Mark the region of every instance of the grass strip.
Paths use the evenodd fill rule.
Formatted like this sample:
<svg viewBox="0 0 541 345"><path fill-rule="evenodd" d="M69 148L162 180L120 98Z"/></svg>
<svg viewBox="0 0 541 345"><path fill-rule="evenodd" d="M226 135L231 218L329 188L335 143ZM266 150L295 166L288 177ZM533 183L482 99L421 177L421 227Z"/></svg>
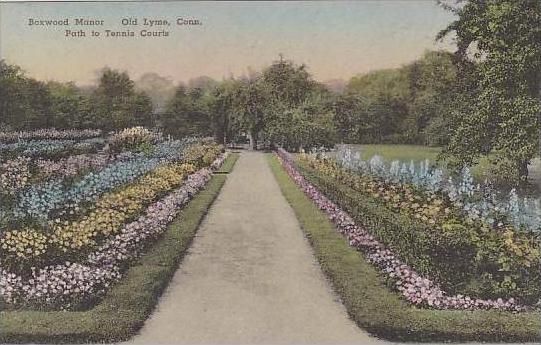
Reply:
<svg viewBox="0 0 541 345"><path fill-rule="evenodd" d="M421 309L410 305L389 289L377 269L368 262L362 253L349 246L345 238L335 230L333 225L326 216L294 183L281 166L277 158L272 154L268 154L267 159L284 195L294 210L304 232L313 247L316 258L346 307L349 315L360 327L378 337L393 341L438 342L436 341L531 342L541 340L541 314L532 312L514 313L492 310L461 311Z"/></svg>
<svg viewBox="0 0 541 345"><path fill-rule="evenodd" d="M227 174L231 172L234 166L240 155L239 153L235 152L231 152L220 168L213 173L217 174Z"/></svg>
<svg viewBox="0 0 541 345"><path fill-rule="evenodd" d="M25 310L0 312L0 343L68 343L115 342L127 340L139 330L156 305L160 296L165 289L190 245L199 225L218 194L226 179L226 175L214 175L208 183L184 208L179 216L169 225L167 230L124 274L123 278L109 290L100 303L90 310L81 312L61 311L33 311ZM224 163L231 169L237 158L229 156Z"/></svg>

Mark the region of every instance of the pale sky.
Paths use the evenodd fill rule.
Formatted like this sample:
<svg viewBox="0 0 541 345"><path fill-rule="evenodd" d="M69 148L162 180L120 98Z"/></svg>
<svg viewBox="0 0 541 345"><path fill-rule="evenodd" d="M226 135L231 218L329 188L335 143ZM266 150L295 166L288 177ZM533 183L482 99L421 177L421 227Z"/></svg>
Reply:
<svg viewBox="0 0 541 345"><path fill-rule="evenodd" d="M338 78L347 80L354 75L376 69L396 67L418 58L427 49L450 49L451 42L437 43L433 40L436 34L454 19L452 14L437 6L435 0L397 0L391 1L323 2L180 2L50 3L0 3L0 57L20 66L31 76L43 80L74 81L79 84L94 83L98 70L105 66L127 71L134 80L146 72L155 72L179 82L205 74L219 80L224 77L246 74L248 69L257 70L268 65L282 53L287 59L306 64L315 78L321 81ZM141 29L154 30L141 25L144 17L151 19L166 19L172 25L156 29L169 31L169 37L146 38L138 36ZM70 19L70 26L28 26L29 19L48 20ZM136 37L118 38L104 38L104 29L134 31ZM98 19L104 21L104 25L97 27L78 27L74 25L75 18ZM177 26L176 21L179 17L200 19L202 26ZM81 29L86 31L86 37L68 38L64 36L66 28L75 31ZM122 26L122 18L138 18L138 26ZM102 32L99 38L89 37L92 29Z"/></svg>

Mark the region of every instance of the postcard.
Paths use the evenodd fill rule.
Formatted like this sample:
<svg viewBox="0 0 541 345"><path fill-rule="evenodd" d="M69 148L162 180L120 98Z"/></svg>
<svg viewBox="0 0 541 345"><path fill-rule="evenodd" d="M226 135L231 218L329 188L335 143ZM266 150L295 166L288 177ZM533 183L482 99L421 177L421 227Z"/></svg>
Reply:
<svg viewBox="0 0 541 345"><path fill-rule="evenodd" d="M371 344L473 342L504 343L538 343L541 339L541 1L529 0L204 1L0 1L0 343L231 344Z"/></svg>

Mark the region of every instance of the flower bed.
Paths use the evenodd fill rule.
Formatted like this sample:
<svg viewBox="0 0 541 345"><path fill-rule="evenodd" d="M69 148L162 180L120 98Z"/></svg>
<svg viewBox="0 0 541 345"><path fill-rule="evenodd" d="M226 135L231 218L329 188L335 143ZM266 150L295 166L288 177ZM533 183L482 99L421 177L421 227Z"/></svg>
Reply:
<svg viewBox="0 0 541 345"><path fill-rule="evenodd" d="M446 179L442 170L434 166L430 166L430 162L426 160L417 166L412 160L409 165L396 160L387 165L379 156L375 155L369 160L362 160L359 152L354 152L350 149L341 147L332 161L337 163L342 169L338 170L340 179L347 178L343 172L347 171L358 177L362 177L365 182L376 184L380 187L391 185L398 187L408 186L410 195L426 203L428 197L437 195L442 203L420 211L431 211L420 214L418 209L413 211L425 220L436 220L433 216L457 216L468 220L473 223L483 223L485 227L497 230L501 230L509 226L524 232L534 231L541 232L541 200L537 198L519 196L514 188L507 195L495 189L490 181L486 180L482 183L475 184L469 168L464 166L460 177L450 176ZM381 194L374 190L369 190L365 184L361 190L357 184L357 190ZM324 165L330 163L329 159L318 160ZM402 210L410 204L400 204ZM453 212L441 213L448 208ZM438 211L434 207L444 205ZM331 170L336 167L328 166Z"/></svg>
<svg viewBox="0 0 541 345"><path fill-rule="evenodd" d="M68 154L97 152L102 147L105 145L105 139L101 138L91 138L82 140L66 139L61 140L55 139L50 139L23 141L20 141L12 143L0 143L0 153L4 156L19 156L36 157L38 156L57 157Z"/></svg>
<svg viewBox="0 0 541 345"><path fill-rule="evenodd" d="M175 141L155 142L160 137L155 137L151 145L144 147L143 153L132 152L128 149L117 151L113 151L108 146L96 153L88 153L76 154L54 160L38 155L34 157L22 157L18 156L14 158L6 160L0 164L0 192L4 198L7 196L17 199L15 195L24 188L29 185L42 183L46 180L53 178L66 179L64 178L76 177L82 173L87 173L91 171L98 171L105 168L113 162L119 160L123 161L136 158L136 156L152 156L165 158L169 156L176 156L185 146L195 143L194 139L185 139L181 141ZM114 136L107 138L107 141L111 141ZM16 145L25 145L22 141Z"/></svg>
<svg viewBox="0 0 541 345"><path fill-rule="evenodd" d="M0 263L9 270L26 271L31 267L41 266L46 262L75 259L81 255L81 251L94 246L103 239L117 232L124 223L138 214L147 204L176 187L181 183L184 177L195 169L210 165L210 160L207 164L196 166L191 163L171 163L161 165L136 181L121 188L104 194L94 202L90 202L83 208L76 207L52 219L43 227L28 227L16 230L5 231L0 238L0 252L1 256ZM201 145L200 155L214 160L219 153L219 145Z"/></svg>
<svg viewBox="0 0 541 345"><path fill-rule="evenodd" d="M56 160L38 159L34 162L35 166L35 175L37 175L36 180L41 180L52 177L74 177L82 171L90 170L97 171L107 166L114 158L114 156L101 152L94 154L86 154L74 155Z"/></svg>
<svg viewBox="0 0 541 345"><path fill-rule="evenodd" d="M59 130L52 128L48 129L40 129L33 131L0 132L0 142L13 142L21 140L53 139L81 139L98 137L102 134L101 130L88 129L80 130L76 130L72 129L68 130Z"/></svg>
<svg viewBox="0 0 541 345"><path fill-rule="evenodd" d="M30 159L24 157L20 157L0 164L0 194L6 196L13 196L22 189L27 186L31 176L29 166Z"/></svg>
<svg viewBox="0 0 541 345"><path fill-rule="evenodd" d="M181 159L183 150L194 143L192 139L180 141L165 142L155 145L150 154L126 152L117 156L113 162L97 172L91 172L84 176L73 184L64 187L63 179L56 179L28 188L19 196L17 204L13 211L14 218L18 219L29 217L46 220L50 218L50 213L58 209L69 210L75 209L83 202L91 202L104 193L117 187L130 182L156 168L160 164Z"/></svg>
<svg viewBox="0 0 541 345"><path fill-rule="evenodd" d="M122 130L106 139L92 136L98 132L67 132L49 131L21 134L16 142L6 137L0 148L8 151L0 165L0 184L2 188L0 202L0 304L15 309L22 307L80 309L90 305L104 293L109 285L118 280L127 265L150 240L154 239L180 209L210 178L210 170L221 165L222 146L206 139L163 140L160 135L141 127ZM108 143L99 153L79 155L50 160L51 154L84 151L86 144L98 144Z"/></svg>
<svg viewBox="0 0 541 345"><path fill-rule="evenodd" d="M95 250L88 254L85 260L79 263L66 262L62 264L44 267L38 270L33 270L29 277L23 277L2 268L0 282L0 295L8 303L14 304L18 303L31 306L48 306L66 308L87 304L102 296L109 286L121 277L121 272L132 259L137 256L148 243L159 236L165 229L167 224L179 213L181 209L190 199L196 193L209 181L211 172L208 168L203 168L187 177L182 186L148 207L143 215L131 222L123 226L117 235L110 237ZM211 163L211 167L219 167L226 156L222 154Z"/></svg>
<svg viewBox="0 0 541 345"><path fill-rule="evenodd" d="M344 169L332 161L314 159L308 156L300 156L299 166L322 191L336 201L360 223L366 227L405 261L423 275L429 276L442 285L448 293L471 295L484 298L516 297L528 304L535 303L540 297L539 244L536 232L516 231L510 223L501 218L503 226L494 229L480 218L472 219L444 193L423 189L408 183L398 183L369 174L359 173Z"/></svg>
<svg viewBox="0 0 541 345"><path fill-rule="evenodd" d="M417 305L440 309L497 309L518 311L532 308L523 304L515 298L473 298L459 294L454 295L448 294L437 284L431 279L418 273L411 267L402 261L400 257L394 253L378 241L380 240L357 225L350 216L320 192L302 176L295 166L291 156L283 150L279 150L278 155L283 166L296 183L316 204L322 210L328 215L339 231L347 237L351 245L365 252L369 261L375 264L392 282L395 289L409 301ZM336 190L340 193L339 183L335 182L331 189L327 187L326 191Z"/></svg>
<svg viewBox="0 0 541 345"><path fill-rule="evenodd" d="M20 197L19 193L25 188L34 184L34 188L39 188L37 185L45 183L45 181L53 179L58 179L64 184L64 180L68 178L74 178L82 174L92 171L96 172L104 168L111 163L118 157L102 152L94 154L84 154L72 155L58 160L54 160L38 158L33 160L27 157L20 157L8 160L0 165L0 194L4 199L9 197L11 201L16 200Z"/></svg>

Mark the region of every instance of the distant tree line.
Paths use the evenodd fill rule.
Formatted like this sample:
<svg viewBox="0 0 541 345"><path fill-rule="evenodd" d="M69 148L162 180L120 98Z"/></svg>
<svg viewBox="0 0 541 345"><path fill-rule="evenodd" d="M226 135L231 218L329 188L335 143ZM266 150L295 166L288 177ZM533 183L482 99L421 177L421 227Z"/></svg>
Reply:
<svg viewBox="0 0 541 345"><path fill-rule="evenodd" d="M378 71L351 78L343 94L334 93L312 78L305 67L281 58L265 69L248 77L232 78L219 82L209 78L192 85L179 84L157 115L153 116L153 103L148 95L152 89L140 91L126 73L106 68L102 71L96 88L90 91L78 88L74 83L42 82L26 76L19 67L0 61L0 86L2 90L0 106L0 121L15 129L28 129L45 127L68 128L99 128L110 130L136 125L154 126L173 136L202 135L213 135L221 142L235 140L240 134L248 134L256 141L260 139L295 150L312 148L318 146L331 146L338 141L350 143L412 143L438 145L446 144L449 140L448 122L449 106L456 83L456 69L452 63L452 53L428 52L422 59L398 69Z"/></svg>
<svg viewBox="0 0 541 345"><path fill-rule="evenodd" d="M145 93L136 91L134 83L126 73L106 68L102 72L96 89L91 92L87 92L79 88L72 82L62 83L54 81L45 82L36 80L26 75L19 66L7 64L3 59L0 63L0 123L15 130L55 127L59 129L76 128L101 128L105 130L111 130L138 125L153 126L152 111L152 101Z"/></svg>

